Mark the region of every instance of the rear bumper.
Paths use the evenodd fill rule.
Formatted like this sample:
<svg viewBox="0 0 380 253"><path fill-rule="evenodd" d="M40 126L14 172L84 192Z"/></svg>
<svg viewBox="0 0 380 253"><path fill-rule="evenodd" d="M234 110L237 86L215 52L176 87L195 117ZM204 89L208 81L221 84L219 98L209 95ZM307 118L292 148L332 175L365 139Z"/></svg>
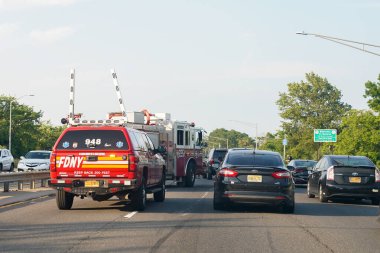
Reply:
<svg viewBox="0 0 380 253"><path fill-rule="evenodd" d="M308 181L308 178L298 177L293 176L294 183L298 185L307 185Z"/></svg>
<svg viewBox="0 0 380 253"><path fill-rule="evenodd" d="M380 198L380 184L374 184L366 186L341 185L327 184L326 185L325 191L326 193L326 197L331 198L346 198L344 197L351 198Z"/></svg>
<svg viewBox="0 0 380 253"><path fill-rule="evenodd" d="M247 191L226 191L220 196L223 200L231 202L244 204L244 203L248 204L271 205L277 205L281 204L285 202L289 203L289 204L293 202L293 196L281 193L269 193L265 192Z"/></svg>
<svg viewBox="0 0 380 253"><path fill-rule="evenodd" d="M64 191L73 193L79 195L86 195L90 193L95 193L101 195L120 192L121 191L132 191L137 189L137 179L108 179L104 180L86 179L61 179L55 180L50 179L48 182L49 187L60 190L64 190ZM85 184L86 181L95 181L99 182L99 186L95 187L89 186L91 187L86 187Z"/></svg>

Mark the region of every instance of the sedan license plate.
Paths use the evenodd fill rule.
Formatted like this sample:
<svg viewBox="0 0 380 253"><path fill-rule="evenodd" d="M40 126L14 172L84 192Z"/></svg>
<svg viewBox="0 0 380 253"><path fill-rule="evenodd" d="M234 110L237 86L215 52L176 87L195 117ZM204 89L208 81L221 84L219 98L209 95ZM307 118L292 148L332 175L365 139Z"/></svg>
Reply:
<svg viewBox="0 0 380 253"><path fill-rule="evenodd" d="M361 177L349 177L349 182L352 183L361 183Z"/></svg>
<svg viewBox="0 0 380 253"><path fill-rule="evenodd" d="M99 187L99 181L85 181L85 187Z"/></svg>
<svg viewBox="0 0 380 253"><path fill-rule="evenodd" d="M262 181L262 176L260 175L248 175L247 177L247 181L250 182L256 182L261 183Z"/></svg>

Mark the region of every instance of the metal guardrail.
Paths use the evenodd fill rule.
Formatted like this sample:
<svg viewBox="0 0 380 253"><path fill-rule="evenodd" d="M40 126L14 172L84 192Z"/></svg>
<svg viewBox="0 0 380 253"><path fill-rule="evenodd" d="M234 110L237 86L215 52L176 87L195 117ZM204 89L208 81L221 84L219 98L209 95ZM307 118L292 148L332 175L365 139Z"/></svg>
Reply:
<svg viewBox="0 0 380 253"><path fill-rule="evenodd" d="M33 189L35 188L35 181L37 180L41 180L41 186L44 187L46 186L46 180L50 178L50 172L48 171L32 171L28 172L18 172L0 173L0 184L3 183L4 185L4 192L9 192L10 187L10 183L17 182L18 184L18 190L23 190L23 182L28 181L30 182L30 188Z"/></svg>

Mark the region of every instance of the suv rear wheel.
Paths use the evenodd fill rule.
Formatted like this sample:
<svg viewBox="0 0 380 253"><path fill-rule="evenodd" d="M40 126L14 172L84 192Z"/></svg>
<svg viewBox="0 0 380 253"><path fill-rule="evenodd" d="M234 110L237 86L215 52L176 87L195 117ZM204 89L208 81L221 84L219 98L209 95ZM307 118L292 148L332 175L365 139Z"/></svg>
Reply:
<svg viewBox="0 0 380 253"><path fill-rule="evenodd" d="M165 180L166 176L164 172L162 175L161 183L160 181L161 186L161 190L157 192L156 191L153 195L155 201L158 202L163 202L165 199L165 190L166 192Z"/></svg>
<svg viewBox="0 0 380 253"><path fill-rule="evenodd" d="M14 163L12 163L9 171L12 172L14 171Z"/></svg>
<svg viewBox="0 0 380 253"><path fill-rule="evenodd" d="M140 186L137 191L133 192L132 195L131 200L132 208L135 210L140 211L144 211L146 207L146 187L145 178L143 178Z"/></svg>
<svg viewBox="0 0 380 253"><path fill-rule="evenodd" d="M4 170L3 169L3 164L0 163L0 171Z"/></svg>
<svg viewBox="0 0 380 253"><path fill-rule="evenodd" d="M66 192L62 190L57 190L56 199L57 207L61 210L67 210L71 209L71 208L73 204L74 194Z"/></svg>

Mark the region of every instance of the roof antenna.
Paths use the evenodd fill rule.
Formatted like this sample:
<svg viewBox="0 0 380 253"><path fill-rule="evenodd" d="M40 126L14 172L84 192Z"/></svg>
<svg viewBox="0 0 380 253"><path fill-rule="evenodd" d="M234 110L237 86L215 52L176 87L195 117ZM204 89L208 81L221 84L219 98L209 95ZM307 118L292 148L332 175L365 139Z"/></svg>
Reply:
<svg viewBox="0 0 380 253"><path fill-rule="evenodd" d="M116 92L122 115L125 119L127 119L125 107L123 101L121 94L120 88L117 77L116 73L114 69L111 69L112 79L113 77L113 82L115 86L116 90Z"/></svg>
<svg viewBox="0 0 380 253"><path fill-rule="evenodd" d="M73 123L75 115L74 113L75 95L75 69L71 69L70 78L70 92L69 109L69 113L68 122L65 122L70 124Z"/></svg>

